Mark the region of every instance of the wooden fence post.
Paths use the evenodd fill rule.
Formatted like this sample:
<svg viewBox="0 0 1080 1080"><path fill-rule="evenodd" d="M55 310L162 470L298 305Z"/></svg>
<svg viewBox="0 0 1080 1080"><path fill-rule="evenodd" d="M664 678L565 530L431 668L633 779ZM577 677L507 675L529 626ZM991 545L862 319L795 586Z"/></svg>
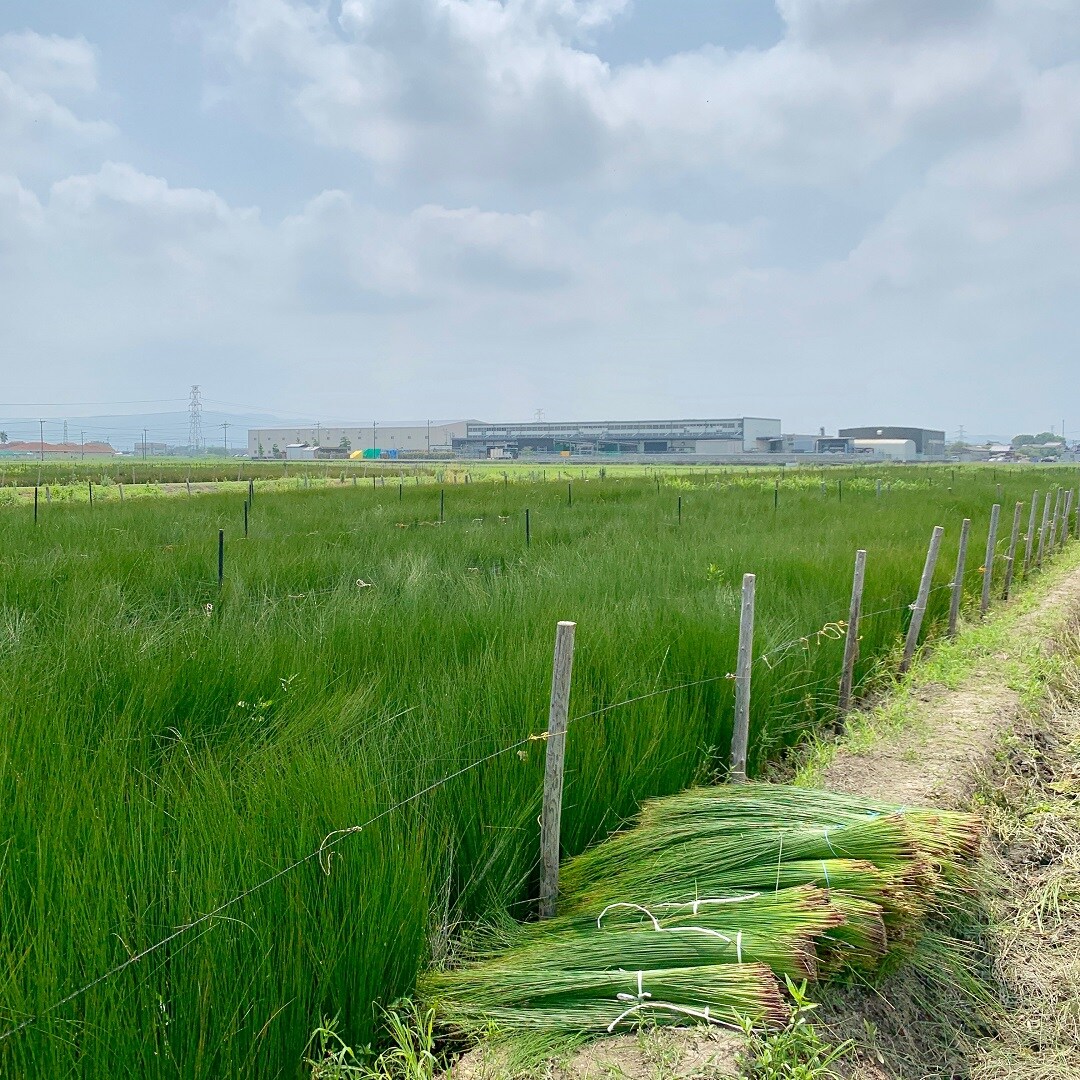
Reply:
<svg viewBox="0 0 1080 1080"><path fill-rule="evenodd" d="M38 524L39 500L39 489L37 485L34 486L34 524Z"/></svg>
<svg viewBox="0 0 1080 1080"><path fill-rule="evenodd" d="M901 675L910 668L919 637L944 530L942 526L935 526L932 535L927 554L917 597L913 609L912 617L908 630L903 657L899 668Z"/></svg>
<svg viewBox="0 0 1080 1080"><path fill-rule="evenodd" d="M970 519L964 518L962 522L956 568L953 581L951 585L951 600L948 627L948 637L956 638L959 613L963 594L964 578L966 567L966 556L971 523Z"/></svg>
<svg viewBox="0 0 1080 1080"><path fill-rule="evenodd" d="M866 551L860 548L856 553L852 592L845 641L843 664L838 703L839 716L843 717L849 711L852 693L854 666L859 652L859 625L865 576Z"/></svg>
<svg viewBox="0 0 1080 1080"><path fill-rule="evenodd" d="M218 541L218 583L220 589L223 585L224 563L224 530L219 528Z"/></svg>
<svg viewBox="0 0 1080 1080"><path fill-rule="evenodd" d="M1058 531L1061 508L1063 500L1063 489L1058 487L1055 500L1048 542L1047 553L1051 557L1055 550Z"/></svg>
<svg viewBox="0 0 1080 1080"><path fill-rule="evenodd" d="M562 799L565 757L565 738L573 662L575 623L561 620L557 625L546 749L545 773L541 822L541 853L540 918L549 918L555 915L558 890Z"/></svg>
<svg viewBox="0 0 1080 1080"><path fill-rule="evenodd" d="M1000 513L1000 504L996 503L992 506L984 566L980 614L985 616L989 607L994 562L996 557L996 545L998 525Z"/></svg>
<svg viewBox="0 0 1080 1080"><path fill-rule="evenodd" d="M1066 493L1062 514L1061 525L1059 540L1059 548L1064 549L1068 540L1070 523L1070 517L1074 492L1070 487Z"/></svg>
<svg viewBox="0 0 1080 1080"><path fill-rule="evenodd" d="M1025 539L1025 555L1023 571L1025 579L1028 575L1032 559L1038 501L1039 494L1037 488L1033 493L1029 518L1029 522L1027 535Z"/></svg>
<svg viewBox="0 0 1080 1080"><path fill-rule="evenodd" d="M756 579L755 574L744 574L742 588L742 600L735 691L735 716L732 736L730 770L732 781L745 781L748 746L749 723Z"/></svg>
<svg viewBox="0 0 1080 1080"><path fill-rule="evenodd" d="M1015 560L1022 518L1023 502L1017 502L1015 506L1013 523L1007 560L1003 590L1003 600L1007 601L1009 599L1014 573Z"/></svg>
<svg viewBox="0 0 1080 1080"><path fill-rule="evenodd" d="M1036 559L1036 566L1040 569L1042 568L1045 545L1049 523L1051 500L1051 494L1048 492L1045 497L1041 526L1039 532L1039 536Z"/></svg>

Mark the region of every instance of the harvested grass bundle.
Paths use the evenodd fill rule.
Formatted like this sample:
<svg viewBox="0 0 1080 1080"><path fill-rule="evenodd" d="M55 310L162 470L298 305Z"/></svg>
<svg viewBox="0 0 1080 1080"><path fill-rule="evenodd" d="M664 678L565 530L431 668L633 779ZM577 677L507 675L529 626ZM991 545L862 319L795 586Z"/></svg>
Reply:
<svg viewBox="0 0 1080 1080"><path fill-rule="evenodd" d="M664 1023L697 1019L733 1023L745 1017L763 1024L782 1022L785 1010L777 975L797 980L832 975L846 969L872 974L896 945L905 942L941 892L962 883L961 861L974 852L977 842L976 822L966 815L895 808L836 794L757 783L692 791L645 804L637 824L565 865L560 918L540 924L500 924L486 945L473 943L471 963L456 971L428 975L420 991L454 1026L469 1027L491 1022L508 1029L597 1032L644 1019Z"/></svg>
<svg viewBox="0 0 1080 1080"><path fill-rule="evenodd" d="M763 1026L781 1025L791 1013L767 964L724 964L668 970L638 971L565 971L505 966L496 972L483 964L458 972L429 974L422 979L419 990L447 1024L466 1032L483 1029L492 1023L505 1032L550 1030L602 1034L639 1023L676 1024L699 1022L736 1026L746 1017Z"/></svg>
<svg viewBox="0 0 1080 1080"><path fill-rule="evenodd" d="M474 954L474 959L488 959L487 972L496 973L506 965L567 970L605 970L617 958L618 966L633 971L716 965L723 963L766 963L775 973L797 979L816 978L817 965L815 941L824 933L839 926L844 919L822 890L806 886L781 893L751 894L697 902L661 904L651 909L629 904L614 904L594 918L582 916L556 919L520 927L516 935L500 937L501 951Z"/></svg>

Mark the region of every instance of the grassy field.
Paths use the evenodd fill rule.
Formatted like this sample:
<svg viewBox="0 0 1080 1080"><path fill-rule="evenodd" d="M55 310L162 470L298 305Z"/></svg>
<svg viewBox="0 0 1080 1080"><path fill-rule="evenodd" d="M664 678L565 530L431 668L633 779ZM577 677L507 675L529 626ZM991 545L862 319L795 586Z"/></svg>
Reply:
<svg viewBox="0 0 1080 1080"><path fill-rule="evenodd" d="M737 470L582 479L538 482L529 468L470 470L470 482L447 485L442 524L436 475L421 483L347 484L320 465L312 486L295 489L296 477L261 480L244 540L241 491L164 499L75 501L86 477L59 475L34 527L31 507L9 486L0 526L0 1031L33 1015L38 1022L0 1042L0 1076L39 1077L298 1077L306 1039L322 1016L340 1013L343 1033L354 1046L376 1037L375 1004L403 994L457 923L498 905L524 914L534 891L544 744L521 741L545 728L555 621L578 621L564 820L564 847L574 853L617 826L647 796L672 792L723 767L730 738L740 579L747 570L759 575L751 740L752 769L833 720L854 549L869 549L859 680L864 687L892 668L933 525L947 528L929 614L938 623L945 612L961 517L974 519L966 595L977 595L990 503L1005 505L999 552L1006 550L1013 502L1076 478L1074 469L896 468L876 472L787 470L784 476ZM66 1004L42 1011L99 975L317 849L328 833L376 818L321 859L311 858ZM226 530L224 587L217 588L217 530ZM440 786L386 815L387 809L436 783ZM525 546L524 509L530 508L531 544Z"/></svg>

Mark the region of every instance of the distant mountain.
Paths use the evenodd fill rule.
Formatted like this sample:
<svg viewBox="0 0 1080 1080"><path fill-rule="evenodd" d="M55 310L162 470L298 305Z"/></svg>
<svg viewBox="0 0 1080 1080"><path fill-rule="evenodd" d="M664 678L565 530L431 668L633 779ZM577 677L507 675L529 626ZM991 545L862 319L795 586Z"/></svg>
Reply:
<svg viewBox="0 0 1080 1080"><path fill-rule="evenodd" d="M116 449L130 451L143 442L144 434L148 445L187 446L189 441L189 415L187 410L164 412L72 416L67 419L67 441L78 443L83 440L108 442ZM246 434L249 427L286 426L299 422L293 419L265 413L227 412L205 409L202 413L202 433L204 446L223 447L225 432L223 425L227 424L228 444L230 448L246 446ZM24 440L30 442L41 439L41 430L36 420L5 420L0 417L0 428L10 441ZM44 437L47 442L64 442L64 417L54 417L44 420Z"/></svg>

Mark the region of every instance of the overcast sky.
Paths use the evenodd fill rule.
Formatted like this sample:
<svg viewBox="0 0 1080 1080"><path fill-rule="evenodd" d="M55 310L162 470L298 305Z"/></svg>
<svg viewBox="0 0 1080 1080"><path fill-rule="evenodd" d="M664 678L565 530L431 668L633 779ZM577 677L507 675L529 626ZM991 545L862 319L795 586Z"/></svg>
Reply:
<svg viewBox="0 0 1080 1080"><path fill-rule="evenodd" d="M29 403L184 399L192 382L209 398L310 420L529 417L779 416L791 432L850 424L909 423L1000 436L1062 424L1080 437L1080 259L1080 0L233 0L4 0L0 19L0 417L35 414Z"/></svg>

